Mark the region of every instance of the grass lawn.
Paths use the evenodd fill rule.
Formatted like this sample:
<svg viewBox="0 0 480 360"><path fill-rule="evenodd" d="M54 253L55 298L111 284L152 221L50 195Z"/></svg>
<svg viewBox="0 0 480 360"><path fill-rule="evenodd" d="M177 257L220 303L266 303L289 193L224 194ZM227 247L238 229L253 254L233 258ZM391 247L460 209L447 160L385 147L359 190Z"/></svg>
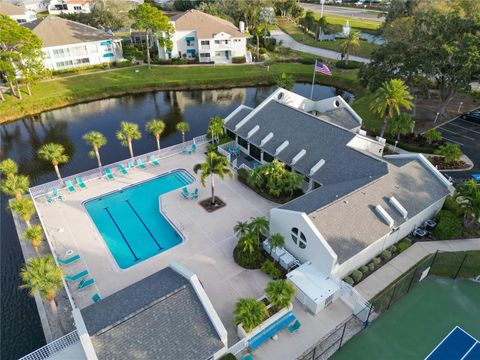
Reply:
<svg viewBox="0 0 480 360"><path fill-rule="evenodd" d="M347 20L348 20L351 27L361 30L375 30L379 29L382 24L382 20L370 19L362 19L345 16L339 15L324 14L328 23L333 24L341 25L345 25Z"/></svg>
<svg viewBox="0 0 480 360"><path fill-rule="evenodd" d="M303 43L307 45L326 49L335 51L340 52L340 44L344 41L341 39L337 39L333 41L319 41L315 40L311 34L304 35L303 30L294 23L290 21L283 19L278 19L278 26L284 31L297 41ZM373 51L378 48L378 45L362 40L360 41L361 46L351 55L357 55L363 57L370 57Z"/></svg>
<svg viewBox="0 0 480 360"><path fill-rule="evenodd" d="M113 71L106 71L72 77L55 79L50 81L45 81L32 86L32 97L26 95L24 87L24 100L19 100L5 93L6 101L0 102L0 122L12 120L28 115L80 102L136 92L159 90L217 88L226 88L242 86L251 86L274 83L279 74L283 72L293 75L297 81L311 81L313 65L294 63L277 63L269 66L269 70L263 65L217 66L179 66L175 67L155 66L150 70L145 66L126 68ZM358 89L358 83L356 79L356 70L337 71L333 77L317 77L318 82L327 85L336 86L351 91Z"/></svg>
<svg viewBox="0 0 480 360"><path fill-rule="evenodd" d="M370 110L370 105L372 100L373 94L365 92L364 94L356 98L352 105L352 107L358 114L363 120L363 124L362 128L372 131L377 134L379 133L383 125L383 120L381 116L375 113Z"/></svg>

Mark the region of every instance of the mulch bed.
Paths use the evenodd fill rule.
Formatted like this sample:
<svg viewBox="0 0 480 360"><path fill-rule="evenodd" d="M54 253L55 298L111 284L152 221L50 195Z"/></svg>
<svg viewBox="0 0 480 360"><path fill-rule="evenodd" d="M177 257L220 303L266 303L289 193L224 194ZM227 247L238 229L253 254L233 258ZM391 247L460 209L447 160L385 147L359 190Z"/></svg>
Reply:
<svg viewBox="0 0 480 360"><path fill-rule="evenodd" d="M434 156L429 158L430 162L440 170L462 169L466 169L469 167L468 164L461 160L453 161L455 162L447 163L445 162L443 157L438 156Z"/></svg>
<svg viewBox="0 0 480 360"><path fill-rule="evenodd" d="M224 202L219 198L215 196L215 203L213 204L211 203L211 199L210 197L206 199L199 202L200 205L208 212L212 212L220 209L226 206L226 203Z"/></svg>

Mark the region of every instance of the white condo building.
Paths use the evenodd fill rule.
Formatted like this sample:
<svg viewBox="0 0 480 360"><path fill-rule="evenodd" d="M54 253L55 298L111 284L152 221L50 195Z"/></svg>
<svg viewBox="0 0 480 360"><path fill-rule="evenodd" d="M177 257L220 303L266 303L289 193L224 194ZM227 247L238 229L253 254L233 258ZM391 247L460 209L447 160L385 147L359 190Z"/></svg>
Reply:
<svg viewBox="0 0 480 360"><path fill-rule="evenodd" d="M24 7L13 5L9 3L0 2L0 13L8 16L15 21L20 24L26 23L34 21L37 17L35 12Z"/></svg>
<svg viewBox="0 0 480 360"><path fill-rule="evenodd" d="M46 55L44 62L45 66L51 70L59 70L76 67L95 65L123 60L121 41L109 34L96 28L72 21L53 16L46 17L24 25L35 33L43 42L43 50Z"/></svg>
<svg viewBox="0 0 480 360"><path fill-rule="evenodd" d="M55 15L62 14L88 13L90 13L93 7L93 4L91 0L51 0L48 8L48 12Z"/></svg>
<svg viewBox="0 0 480 360"><path fill-rule="evenodd" d="M245 56L248 62L252 58L246 49L246 37L243 31L243 24L240 24L240 29L230 22L197 10L188 10L190 11L173 16L171 20L175 30L173 37L172 36L173 47L171 51L159 48L158 56L162 59L180 58L193 59L197 57L200 62L231 63L233 57L238 57Z"/></svg>

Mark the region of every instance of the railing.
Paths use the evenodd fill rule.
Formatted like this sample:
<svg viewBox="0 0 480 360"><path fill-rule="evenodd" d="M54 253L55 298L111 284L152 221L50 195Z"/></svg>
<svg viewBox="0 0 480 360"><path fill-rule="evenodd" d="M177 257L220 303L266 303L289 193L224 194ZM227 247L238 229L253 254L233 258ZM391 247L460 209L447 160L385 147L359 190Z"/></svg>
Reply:
<svg viewBox="0 0 480 360"><path fill-rule="evenodd" d="M86 182L104 177L104 168L111 168L113 173L118 172L117 167L120 164L124 164L129 161L133 161L134 162L140 159L145 162L150 162L150 156L155 156L162 159L178 154L183 152L185 148L191 147L193 144L202 145L208 142L206 135L202 135L184 143L174 145L163 149L154 151L131 158L126 159L97 168L88 170L87 171L69 176L36 186L30 188L30 193L33 199L46 194L54 188L61 188L64 186L64 182L68 180L75 180L76 177L81 177L84 182Z"/></svg>
<svg viewBox="0 0 480 360"><path fill-rule="evenodd" d="M242 339L233 345L228 349L228 352L234 355L237 355L245 349L247 348L248 344L248 340L249 339L246 338Z"/></svg>
<svg viewBox="0 0 480 360"><path fill-rule="evenodd" d="M57 353L62 351L67 348L80 342L79 336L76 329L66 335L50 343L19 359L20 360L44 360L49 358Z"/></svg>
<svg viewBox="0 0 480 360"><path fill-rule="evenodd" d="M233 142L228 142L230 143L223 144L217 147L217 151L220 152L218 153L224 156L228 159L229 163L231 163L231 156L230 152L229 152L222 147L225 146L229 146L227 145L232 143Z"/></svg>

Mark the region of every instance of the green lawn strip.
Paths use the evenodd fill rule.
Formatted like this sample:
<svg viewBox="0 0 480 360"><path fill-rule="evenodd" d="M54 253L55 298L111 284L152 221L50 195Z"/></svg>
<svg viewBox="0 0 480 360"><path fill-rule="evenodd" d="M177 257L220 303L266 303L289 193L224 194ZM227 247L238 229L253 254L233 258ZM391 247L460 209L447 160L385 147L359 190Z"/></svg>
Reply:
<svg viewBox="0 0 480 360"><path fill-rule="evenodd" d="M356 28L360 30L377 30L382 24L382 20L365 19L361 19L352 17L337 15L324 14L328 23L333 24L341 25L345 25L347 20L349 21L349 24L352 28Z"/></svg>
<svg viewBox="0 0 480 360"><path fill-rule="evenodd" d="M461 264L461 268L458 274L458 277L463 278L469 278L480 274L480 251L466 251L468 252L442 253L438 253L434 265L431 270L431 274L446 277L454 277Z"/></svg>
<svg viewBox="0 0 480 360"><path fill-rule="evenodd" d="M241 86L253 86L263 84L273 84L277 76L283 72L293 75L297 81L311 81L313 65L293 63L278 63L270 66L268 72L266 67L261 65L227 66L164 67L156 66L149 71L146 67L127 68L110 72L99 72L87 75L42 82L32 86L32 97L25 95L23 101L5 94L6 101L0 102L0 122L12 120L28 115L88 100L99 99L122 94L152 90L226 88ZM317 77L318 82L354 91L357 87L355 70L339 71L332 77Z"/></svg>

